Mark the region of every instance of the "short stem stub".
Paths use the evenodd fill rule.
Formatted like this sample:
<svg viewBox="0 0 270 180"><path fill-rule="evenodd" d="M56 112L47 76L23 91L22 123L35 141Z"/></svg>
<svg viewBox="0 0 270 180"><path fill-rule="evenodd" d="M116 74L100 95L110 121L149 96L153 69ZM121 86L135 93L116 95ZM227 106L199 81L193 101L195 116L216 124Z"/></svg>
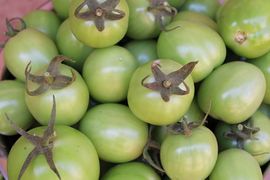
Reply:
<svg viewBox="0 0 270 180"><path fill-rule="evenodd" d="M241 45L242 44L247 40L247 33L243 31L237 31L234 37L234 39L237 43Z"/></svg>

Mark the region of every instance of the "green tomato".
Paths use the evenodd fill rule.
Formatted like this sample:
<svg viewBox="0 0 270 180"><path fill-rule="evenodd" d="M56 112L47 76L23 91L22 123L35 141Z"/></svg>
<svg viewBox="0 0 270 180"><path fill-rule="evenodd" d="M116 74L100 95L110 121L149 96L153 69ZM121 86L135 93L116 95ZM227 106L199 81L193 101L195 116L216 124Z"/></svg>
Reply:
<svg viewBox="0 0 270 180"><path fill-rule="evenodd" d="M214 68L220 65L224 62L226 54L226 48L224 43L222 39L218 33L206 26L197 23L184 21L174 21L166 27L170 29L174 27L179 27L175 29L170 31L165 31L160 34L157 45L157 50L159 58L168 58L176 61L182 64L185 64L191 61L198 61L198 63L195 67L192 73L192 77L194 82L198 82L202 80L206 77L212 72Z"/></svg>
<svg viewBox="0 0 270 180"><path fill-rule="evenodd" d="M133 115L129 108L123 105L119 104L103 104L96 106L89 110L84 117L80 122L79 129L85 134L86 134L93 143L96 148L98 154L101 159L109 162L118 163L127 162L133 160L137 158L142 154L144 146L146 145L148 138L148 133L147 124L142 121Z"/></svg>
<svg viewBox="0 0 270 180"><path fill-rule="evenodd" d="M252 133L252 137L242 140L234 138L230 138L223 136L228 132L237 131L237 125L231 125L223 123L218 124L215 131L216 137L217 137L220 149L221 150L232 148L241 148L246 151L250 153L258 162L261 166L268 162L270 159L270 122L268 116L259 110L257 110L251 117L251 118L247 120L248 123L248 127L253 128L259 128L259 131L253 134Z"/></svg>
<svg viewBox="0 0 270 180"><path fill-rule="evenodd" d="M25 89L25 85L22 83L18 81L12 80L3 80L5 81L0 81L0 125L1 123L0 130L0 134L7 135L14 135L18 133L12 128L10 124L7 120L4 114L8 115L9 118L14 119L14 121L17 125L23 129L27 129L32 124L33 120L33 118L26 105L25 100L25 95L24 93Z"/></svg>
<svg viewBox="0 0 270 180"><path fill-rule="evenodd" d="M156 22L155 14L151 12L147 9L150 7L151 2L148 0L127 0L128 5L130 10L129 22L128 27L127 36L133 39L140 40L150 39L153 38L157 37L160 33L161 32L160 28L160 24ZM168 24L166 23L172 18L164 18L164 24Z"/></svg>
<svg viewBox="0 0 270 180"><path fill-rule="evenodd" d="M216 31L218 30L218 28L216 22L209 17L201 13L196 12L192 11L180 11L173 19L173 21L179 21L177 20L188 21L194 22L205 25Z"/></svg>
<svg viewBox="0 0 270 180"><path fill-rule="evenodd" d="M218 158L215 167L210 176L209 180L234 180L238 179L251 180L262 180L263 178L261 170L259 165L257 162L250 154L243 150L239 149L229 149L222 152L218 155Z"/></svg>
<svg viewBox="0 0 270 180"><path fill-rule="evenodd" d="M85 45L76 38L73 34L70 28L69 21L68 19L62 23L57 32L56 39L56 43L59 49L60 53L72 59L75 62L65 62L69 65L75 68L76 70L81 71L83 66L84 62L90 53L93 49Z"/></svg>
<svg viewBox="0 0 270 180"><path fill-rule="evenodd" d="M131 180L159 180L161 179L153 169L149 166L143 163L139 162L128 162L130 163L125 163L117 165L110 169L102 178L102 180L122 180L126 179Z"/></svg>
<svg viewBox="0 0 270 180"><path fill-rule="evenodd" d="M244 121L252 115L259 107L263 100L266 88L266 84L264 76L262 72L255 66L251 64L245 62L235 61L223 65L219 67L204 80L201 84L199 88L198 95L198 103L201 108L204 112L207 112L211 103L210 115L214 118L226 122L230 124L236 124Z"/></svg>
<svg viewBox="0 0 270 180"><path fill-rule="evenodd" d="M54 40L55 40L56 34L58 29L60 25L60 21L56 14L54 12L46 10L33 10L24 16L23 19L28 27L36 29L44 33L49 37Z"/></svg>
<svg viewBox="0 0 270 180"><path fill-rule="evenodd" d="M270 1L266 0L259 0L255 1L245 0L239 0L235 1L231 0L226 3L222 8L217 20L219 31L225 42L227 46L233 50L237 54L249 58L256 58L265 54L270 50L270 16L269 11L270 5Z"/></svg>
<svg viewBox="0 0 270 180"><path fill-rule="evenodd" d="M125 44L125 48L127 48L134 56L140 65L141 65L153 60L158 59L156 47L157 44L155 40L132 40Z"/></svg>
<svg viewBox="0 0 270 180"><path fill-rule="evenodd" d="M118 20L105 20L104 25L105 27L103 31L100 31L97 29L93 20L85 20L77 18L74 14L75 11L78 6L82 3L83 3L83 0L72 0L70 6L69 14L70 22L70 26L73 33L79 41L80 41L86 45L95 48L101 48L108 47L114 45L120 41L125 35L127 31L128 25L129 13L129 9L126 1L124 0L120 0L119 4L115 8L122 11L126 14L125 15L122 19ZM83 11L87 10L87 6L84 6L82 10ZM97 0L98 3L104 2L104 0Z"/></svg>
<svg viewBox="0 0 270 180"><path fill-rule="evenodd" d="M196 180L203 179L207 178L213 169L218 155L218 148L217 141L213 133L207 128L203 126L201 126L192 130L192 134L190 136L181 134L175 135L170 135L163 141L161 145L160 156L161 163L166 173L171 179L191 180Z"/></svg>
<svg viewBox="0 0 270 180"><path fill-rule="evenodd" d="M128 92L128 104L132 112L140 119L148 123L155 125L166 125L177 122L187 111L192 101L194 94L194 84L192 79L190 75L186 78L185 83L189 86L190 90L189 94L181 96L182 95L171 95L169 101L165 102L158 91L154 91L147 88L142 85L142 79L146 83L151 83L155 81L154 77L151 71L151 66L152 62L149 62L137 68L131 79ZM168 74L179 69L182 65L174 61L167 59L160 59L161 72ZM178 87L182 87L181 83ZM143 78L148 77L145 79Z"/></svg>
<svg viewBox="0 0 270 180"><path fill-rule="evenodd" d="M100 168L99 167L99 161L97 153L94 146L88 138L83 134L77 130L67 126L55 126L55 132L56 136L53 143L53 159L57 169L62 179L90 180L98 180ZM33 145L24 137L20 137L12 147L9 153L8 158L8 176L10 180L17 180L20 170L25 160L28 155L33 149ZM44 155L39 155L31 161L25 172L22 177L22 180L38 179L41 180L58 180L58 178L54 172L50 168L46 160ZM40 136L44 133L45 127L39 127L29 131L30 134L35 134Z"/></svg>
<svg viewBox="0 0 270 180"><path fill-rule="evenodd" d="M69 14L69 7L71 3L72 0L52 0L53 5L54 9L59 17L62 19L64 19L68 18Z"/></svg>
<svg viewBox="0 0 270 180"><path fill-rule="evenodd" d="M78 122L83 116L87 110L89 103L89 92L86 84L79 73L73 69L75 74L76 78L71 84L64 88L60 89L50 89L40 95L32 96L26 93L25 99L28 108L32 114L39 123L43 125L47 125L50 119L51 111L53 102L52 100L53 95L55 95L56 101L56 119L55 123L62 125L72 125ZM71 77L71 67L68 66L61 63L59 73ZM38 88L37 83L29 82L28 87L30 91L32 91ZM46 71L43 69L41 69L38 74L42 74Z"/></svg>
<svg viewBox="0 0 270 180"><path fill-rule="evenodd" d="M83 69L83 76L87 84L92 97L96 100L100 102L118 102L126 99L130 80L133 73L136 69L138 65L136 60L132 54L126 49L122 47L118 46L112 46L107 48L95 49L89 56L86 60Z"/></svg>
<svg viewBox="0 0 270 180"><path fill-rule="evenodd" d="M196 12L201 13L208 16L213 19L215 18L216 14L217 11L220 6L220 4L218 0L186 0L186 1L183 6L182 6L180 10L184 11L184 10L188 11L192 11Z"/></svg>
<svg viewBox="0 0 270 180"><path fill-rule="evenodd" d="M259 68L264 74L266 81L266 90L263 102L267 104L270 104L270 52L258 58L250 60L251 61L247 61L253 64Z"/></svg>
<svg viewBox="0 0 270 180"><path fill-rule="evenodd" d="M53 41L49 38L43 33L31 28L28 28L18 33L16 36L9 39L4 48L4 58L5 64L7 68L11 74L21 81L25 81L25 69L28 63L31 61L32 71L34 73L42 67L48 65L54 56L55 57L58 53L57 48Z"/></svg>

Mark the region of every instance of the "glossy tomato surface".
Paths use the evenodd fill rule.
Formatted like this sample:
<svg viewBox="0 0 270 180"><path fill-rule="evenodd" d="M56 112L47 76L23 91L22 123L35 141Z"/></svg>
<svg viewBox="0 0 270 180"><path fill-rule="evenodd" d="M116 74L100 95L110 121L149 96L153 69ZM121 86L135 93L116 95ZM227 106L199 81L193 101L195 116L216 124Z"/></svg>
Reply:
<svg viewBox="0 0 270 180"><path fill-rule="evenodd" d="M28 28L18 33L18 34L10 39L5 45L4 51L4 58L5 64L8 70L17 78L22 81L25 81L25 76L24 72L27 64L31 61L32 72L35 72L41 68L49 64L53 57L57 55L58 51L56 46L53 41L49 38L43 33L31 28Z"/></svg>
<svg viewBox="0 0 270 180"><path fill-rule="evenodd" d="M172 179L190 180L191 179L205 179L210 174L214 167L217 159L218 152L218 148L217 141L214 135L208 128L202 126L192 130L192 135L181 135L183 134L175 135L170 135L163 141L161 145L160 156L162 166L168 176Z"/></svg>
<svg viewBox="0 0 270 180"><path fill-rule="evenodd" d="M204 112L207 112L211 103L210 116L228 123L233 124L239 123L244 121L251 116L255 112L262 102L263 100L266 88L266 84L264 76L260 69L253 65L245 62L235 61L223 65L219 67L203 81L199 88L198 95L198 103Z"/></svg>
<svg viewBox="0 0 270 180"><path fill-rule="evenodd" d="M103 104L96 106L88 111L84 118L80 121L79 130L86 134L93 143L97 150L98 154L101 159L109 162L118 163L127 162L135 159L139 157L142 153L144 147L147 141L148 133L147 124L142 121L133 115L127 106L119 104Z"/></svg>

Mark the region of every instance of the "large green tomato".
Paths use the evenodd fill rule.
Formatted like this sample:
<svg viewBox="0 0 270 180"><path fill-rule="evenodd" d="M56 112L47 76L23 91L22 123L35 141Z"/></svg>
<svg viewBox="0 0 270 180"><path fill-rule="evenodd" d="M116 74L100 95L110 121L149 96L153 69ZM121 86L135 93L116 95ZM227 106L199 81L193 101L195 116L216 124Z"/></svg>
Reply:
<svg viewBox="0 0 270 180"><path fill-rule="evenodd" d="M181 134L177 135L170 135L163 141L161 145L160 156L162 166L167 174L171 179L188 180L198 180L207 178L213 169L218 155L218 148L217 141L214 135L208 128L202 126L192 130L192 134L190 136Z"/></svg>
<svg viewBox="0 0 270 180"><path fill-rule="evenodd" d="M83 116L87 110L89 103L89 92L86 84L79 73L73 69L73 71L75 74L76 78L71 84L64 88L60 89L50 89L40 95L32 96L26 93L25 99L27 106L32 114L39 123L43 125L47 125L50 119L51 111L53 102L52 100L53 95L55 95L56 101L56 124L67 125L72 125L78 122ZM71 67L68 66L61 63L60 68L60 74L62 74L71 77ZM29 81L29 90L32 91L38 88L38 84ZM38 74L42 75L46 71L43 69L41 69Z"/></svg>
<svg viewBox="0 0 270 180"><path fill-rule="evenodd" d="M38 30L44 33L49 37L54 40L55 40L56 34L58 29L60 25L60 21L56 14L54 12L46 10L33 10L24 16L23 19L28 27L30 27Z"/></svg>
<svg viewBox="0 0 270 180"><path fill-rule="evenodd" d="M25 81L25 75L24 71L28 63L31 61L32 68L32 72L36 72L38 70L42 67L48 65L54 56L58 54L57 48L53 41L49 38L43 33L31 28L27 28L8 40L9 41L5 44L4 53L4 58L5 64L8 70L17 78L22 81Z"/></svg>
<svg viewBox="0 0 270 180"><path fill-rule="evenodd" d="M266 88L266 84L264 76L262 72L255 66L251 64L245 62L235 61L223 65L219 67L202 82L199 88L198 95L198 103L201 108L204 112L207 112L211 103L210 115L216 119L221 120L230 124L234 124L242 122L251 116L259 107L263 100L265 93Z"/></svg>
<svg viewBox="0 0 270 180"><path fill-rule="evenodd" d="M264 74L266 81L266 90L263 102L267 104L270 104L270 52L258 58L250 60L251 61L247 61L253 64L259 68Z"/></svg>
<svg viewBox="0 0 270 180"><path fill-rule="evenodd" d="M123 18L118 20L105 20L104 23L104 29L101 31L98 30L93 21L94 20L86 20L77 18L74 13L77 7L85 1L82 0L73 0L70 5L70 9L69 14L71 30L77 38L80 41L86 45L95 48L99 48L108 47L113 45L119 42L125 35L127 31L128 26L129 14L129 9L126 1L124 0L120 0L119 4L115 7L115 9L123 11L125 14ZM87 7L88 6L84 5L82 11L86 11ZM104 2L104 0L97 0L98 4Z"/></svg>
<svg viewBox="0 0 270 180"><path fill-rule="evenodd" d="M237 54L249 58L255 58L263 55L270 50L270 13L269 15L270 1L268 0L258 0L254 1L246 0L230 0L224 5L219 13L217 21L218 25L219 31L225 42L227 46L233 50Z"/></svg>
<svg viewBox="0 0 270 180"><path fill-rule="evenodd" d="M134 56L140 65L144 64L150 61L158 59L156 46L157 44L158 43L154 40L132 40L134 41L129 41L126 45L125 43L125 48L127 48Z"/></svg>
<svg viewBox="0 0 270 180"><path fill-rule="evenodd" d="M118 163L127 162L133 160L137 158L142 154L144 146L146 145L148 138L148 131L147 124L142 121L136 117L131 112L128 107L120 104L102 104L91 108L80 122L79 129L85 134L86 134L93 143L96 148L98 154L101 159L109 162Z"/></svg>
<svg viewBox="0 0 270 180"><path fill-rule="evenodd" d="M130 80L133 73L136 69L138 65L137 61L131 53L126 49L122 47L118 46L111 46L111 47L99 49L95 49L89 56L86 60L83 69L83 76L87 84L92 97L96 100L100 102L118 102L126 99Z"/></svg>
<svg viewBox="0 0 270 180"><path fill-rule="evenodd" d="M215 18L216 14L217 11L220 6L220 4L218 0L186 0L186 1L183 6L182 6L180 10L192 11L204 14L208 16L213 19Z"/></svg>
<svg viewBox="0 0 270 180"><path fill-rule="evenodd" d="M224 62L226 54L226 48L224 43L222 39L217 32L206 26L202 25L198 23L185 21L174 21L166 27L168 28L179 27L175 29L170 31L165 31L160 34L157 45L157 50L159 58L166 58L174 60L182 64L185 64L191 61L198 61L198 63L195 67L192 73L192 77L195 82L201 81L212 72L214 68L220 65Z"/></svg>
<svg viewBox="0 0 270 180"><path fill-rule="evenodd" d="M257 180L261 180L263 179L261 170L259 165L257 162L250 154L243 150L239 149L229 149L222 152L218 155L218 158L215 167L210 176L209 180Z"/></svg>
<svg viewBox="0 0 270 180"><path fill-rule="evenodd" d="M69 20L67 19L61 24L57 32L56 39L56 43L59 49L60 53L72 59L75 62L65 62L79 71L81 71L83 66L84 62L90 53L93 49L85 45L76 38L70 29Z"/></svg>
<svg viewBox="0 0 270 180"><path fill-rule="evenodd" d="M161 179L155 171L149 166L143 163L139 162L128 162L130 163L125 163L117 165L110 169L106 173L102 178L102 180L159 180Z"/></svg>
<svg viewBox="0 0 270 180"><path fill-rule="evenodd" d="M57 169L60 175L63 180L67 179L86 180L98 180L100 171L99 162L98 156L94 146L88 138L83 134L77 130L67 126L55 126L55 132L56 136L55 136L53 144L53 159ZM17 180L20 170L25 160L28 155L33 149L33 145L25 138L21 136L12 147L8 156L8 176L10 180ZM50 168L43 154L38 156L32 160L22 177L22 180L32 180L36 179L43 180L58 180L58 178L54 172ZM30 134L35 134L40 136L44 133L45 127L39 127L29 131Z"/></svg>
<svg viewBox="0 0 270 180"><path fill-rule="evenodd" d="M24 129L26 129L31 126L33 119L33 118L26 105L25 100L25 85L22 83L18 81L12 80L3 80L5 81L0 81L0 130L0 134L7 135L12 135L17 134L15 130L11 127L10 123L6 120L5 113L9 118L13 119L16 124L20 127Z"/></svg>
<svg viewBox="0 0 270 180"><path fill-rule="evenodd" d="M192 79L190 75L186 78L185 82L190 89L189 93L185 95L171 95L169 101L165 102L158 91L154 91L147 88L142 85L142 79L146 83L150 83L155 81L154 77L151 71L151 66L152 62L148 62L138 68L134 73L130 82L128 93L128 104L132 112L140 119L148 123L155 125L167 125L178 121L187 111L192 101L194 94L194 84ZM179 69L182 65L174 61L167 59L159 59L161 69L164 73L168 74ZM183 84L180 84L179 87L183 87ZM145 79L143 78L148 77Z"/></svg>

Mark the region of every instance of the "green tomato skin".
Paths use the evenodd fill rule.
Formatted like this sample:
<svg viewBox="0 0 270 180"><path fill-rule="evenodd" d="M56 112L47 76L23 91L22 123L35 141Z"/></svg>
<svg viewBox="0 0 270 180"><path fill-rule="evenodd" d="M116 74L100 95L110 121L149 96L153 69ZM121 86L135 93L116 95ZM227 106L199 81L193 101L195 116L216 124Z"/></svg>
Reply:
<svg viewBox="0 0 270 180"><path fill-rule="evenodd" d="M124 47L128 49L134 56L140 65L144 64L150 61L158 59L156 45L157 47L157 42L154 40L131 40L133 41L129 41Z"/></svg>
<svg viewBox="0 0 270 180"><path fill-rule="evenodd" d="M238 148L238 141L235 139L234 139L227 138L224 136L226 132L230 131L232 128L232 126L231 125L224 122L218 122L218 123L215 128L214 132L218 142L219 151L221 151L232 148Z"/></svg>
<svg viewBox="0 0 270 180"><path fill-rule="evenodd" d="M153 169L149 166L143 163L139 162L128 162L130 163L125 163L117 165L109 170L102 178L102 180L122 180L126 179L131 180L161 180L161 179Z"/></svg>
<svg viewBox="0 0 270 180"><path fill-rule="evenodd" d="M28 27L30 27L38 30L44 33L53 40L55 40L56 34L58 29L60 25L60 21L56 14L54 12L46 10L33 10L24 16L23 19Z"/></svg>
<svg viewBox="0 0 270 180"><path fill-rule="evenodd" d="M148 11L148 7L150 6L150 1L146 0L135 0L137 1L131 0L126 0L128 4L130 11L129 22L128 27L127 36L133 39L139 40L143 40L150 39L157 37L160 33L160 25L156 22L154 14L152 12ZM166 18L165 21L168 21L168 18Z"/></svg>
<svg viewBox="0 0 270 180"><path fill-rule="evenodd" d="M270 104L270 52L258 58L247 61L253 64L259 68L264 74L266 81L266 90L263 102L267 104Z"/></svg>
<svg viewBox="0 0 270 180"><path fill-rule="evenodd" d="M223 65L219 67L202 82L199 88L198 95L198 103L201 109L205 112L207 112L211 102L211 109L209 114L216 119L226 122L230 124L236 124L244 121L250 117L259 107L263 100L266 88L266 84L264 76L262 72L255 66L251 64L245 62L235 61Z"/></svg>
<svg viewBox="0 0 270 180"><path fill-rule="evenodd" d="M269 11L270 5L270 1L266 0L259 0L255 1L245 0L241 0L235 1L231 0L226 3L222 8L220 13L219 13L217 22L218 24L219 32L223 38L227 46L233 50L237 54L244 57L249 58L256 58L265 54L270 50L270 16ZM235 40L239 37L239 32L242 32L246 34L246 40L243 42Z"/></svg>
<svg viewBox="0 0 270 180"><path fill-rule="evenodd" d="M24 129L27 129L32 124L33 120L33 118L26 105L25 100L25 95L24 93L25 89L25 85L22 83L18 81L12 80L2 80L4 81L0 81L0 125L1 123L0 130L0 134L7 135L14 135L18 133L12 128L10 124L7 120L5 116L5 113L14 122L20 127Z"/></svg>
<svg viewBox="0 0 270 180"><path fill-rule="evenodd" d="M178 180L201 180L206 178L210 174L214 167L218 154L218 148L217 141L214 135L208 128L202 126L192 130L192 135L188 136L180 134L178 135L170 135L163 141L161 145L160 156L162 166L167 174L171 179Z"/></svg>
<svg viewBox="0 0 270 180"><path fill-rule="evenodd" d="M253 114L249 120L249 121L252 125L252 127L257 127L261 130L253 135L254 139L249 139L244 141L244 147L243 149L250 153L258 162L261 166L268 162L270 159L270 153L269 155L270 149L270 121L268 117L263 113L258 110Z"/></svg>
<svg viewBox="0 0 270 180"><path fill-rule="evenodd" d="M53 41L44 34L43 33L31 28L27 28L8 40L9 41L5 44L4 53L4 59L5 65L10 72L18 79L25 82L25 75L24 71L28 63L31 61L32 72L35 72L42 67L48 65L52 58L58 54L57 48Z"/></svg>
<svg viewBox="0 0 270 180"><path fill-rule="evenodd" d="M50 119L51 112L53 101L53 95L55 96L56 102L56 119L55 123L59 125L72 125L78 122L83 116L87 110L89 103L89 92L86 84L79 73L73 69L74 73L75 71L76 79L71 84L66 87L62 89L55 89L57 90L49 89L44 93L40 95L36 96L31 96L26 93L25 99L28 108L32 114L39 123L43 125L47 125ZM60 73L72 77L71 71L71 67L63 64L60 67ZM36 89L38 86L37 84L29 82L29 89L32 90ZM46 71L42 69L40 75Z"/></svg>
<svg viewBox="0 0 270 180"><path fill-rule="evenodd" d="M174 16L173 21L177 21L180 20L185 21L189 21L205 25L209 27L215 31L218 31L218 28L216 22L209 17L201 13L190 11L180 11L179 13Z"/></svg>
<svg viewBox="0 0 270 180"><path fill-rule="evenodd" d="M148 123L155 125L167 125L176 122L187 112L190 105L194 96L194 84L191 76L188 76L184 82L189 86L190 90L189 94L183 96L177 95L171 95L169 102L163 101L158 91L154 91L142 86L141 82L145 77L150 76L144 80L145 83L150 83L155 81L151 71L151 66L152 62L149 62L137 68L131 79L128 92L128 104L132 112L140 119ZM167 74L174 71L178 70L182 65L174 61L167 59L160 59L161 71ZM179 86L182 87L182 85Z"/></svg>
<svg viewBox="0 0 270 180"><path fill-rule="evenodd" d="M72 32L70 28L69 20L67 19L61 24L57 32L56 39L56 43L59 49L60 53L66 56L71 58L74 62L65 62L69 65L75 68L76 70L81 71L83 66L84 62L89 55L93 49L85 45L76 38Z"/></svg>
<svg viewBox="0 0 270 180"><path fill-rule="evenodd" d="M192 11L196 12L201 13L208 16L213 19L215 18L216 14L217 11L220 6L220 4L218 0L186 0L186 1L183 6L182 6L180 10L183 11Z"/></svg>
<svg viewBox="0 0 270 180"><path fill-rule="evenodd" d="M116 9L121 10L125 12L125 16L122 19L118 20L105 20L104 26L105 24L105 26L104 30L100 32L96 27L93 21L88 21L76 18L74 14L75 10L83 1L84 0L72 0L70 6L69 14L70 22L70 26L73 33L79 41L80 41L86 45L91 47L94 48L101 48L108 47L114 45L120 41L125 35L127 31L128 26L129 14L129 9L126 1L124 0L120 0L119 4L116 7ZM103 2L102 0L98 0L98 2ZM82 10L86 9L86 5Z"/></svg>
<svg viewBox="0 0 270 180"><path fill-rule="evenodd" d="M263 178L261 170L259 165L257 162L250 154L243 150L239 149L229 149L222 152L218 155L218 158L215 167L212 172L209 178L209 180L262 180Z"/></svg>
<svg viewBox="0 0 270 180"><path fill-rule="evenodd" d="M72 0L52 0L53 5L54 9L59 17L62 19L64 19L68 18L69 14L69 7L71 3Z"/></svg>
<svg viewBox="0 0 270 180"><path fill-rule="evenodd" d="M129 108L123 105L119 104L101 104L89 110L81 121L80 120L79 130L88 136L88 137L93 143L96 148L98 154L101 159L109 162L118 163L128 162L137 158L143 153L143 149L147 142L148 134L147 124L142 121L133 115Z"/></svg>
<svg viewBox="0 0 270 180"><path fill-rule="evenodd" d="M99 167L99 161L97 153L91 141L83 134L77 130L67 126L56 126L55 129L56 136L54 140L53 153L53 159L62 179L65 180L65 179L88 180L98 180L100 168ZM17 180L20 170L25 160L28 155L34 148L32 144L24 137L20 137L12 147L10 152L8 156L8 176L10 180ZM39 155L30 163L22 177L22 180L32 180L36 179L43 180L59 180L55 173L51 170L46 160L44 155ZM44 127L39 127L29 131L30 134L35 134L41 136L46 128Z"/></svg>
<svg viewBox="0 0 270 180"><path fill-rule="evenodd" d="M96 100L100 102L118 102L126 99L130 80L133 73L137 69L138 64L134 56L126 49L122 47L118 46L111 46L111 47L99 49L95 49L89 56L86 60L83 69L83 77L85 80L92 97Z"/></svg>
<svg viewBox="0 0 270 180"><path fill-rule="evenodd" d="M214 68L220 65L224 62L226 54L226 48L224 43L222 39L218 34L218 33L208 27L201 25L197 23L184 21L174 21L166 28L180 27L172 31L165 32L165 31L160 34L157 45L157 50L159 58L166 58L174 60L182 64L185 64L191 61L199 61L192 72L192 77L194 82L198 82L202 80L212 72Z"/></svg>
<svg viewBox="0 0 270 180"><path fill-rule="evenodd" d="M172 6L178 9L180 9L180 7L187 1L185 0L168 0L168 3Z"/></svg>

